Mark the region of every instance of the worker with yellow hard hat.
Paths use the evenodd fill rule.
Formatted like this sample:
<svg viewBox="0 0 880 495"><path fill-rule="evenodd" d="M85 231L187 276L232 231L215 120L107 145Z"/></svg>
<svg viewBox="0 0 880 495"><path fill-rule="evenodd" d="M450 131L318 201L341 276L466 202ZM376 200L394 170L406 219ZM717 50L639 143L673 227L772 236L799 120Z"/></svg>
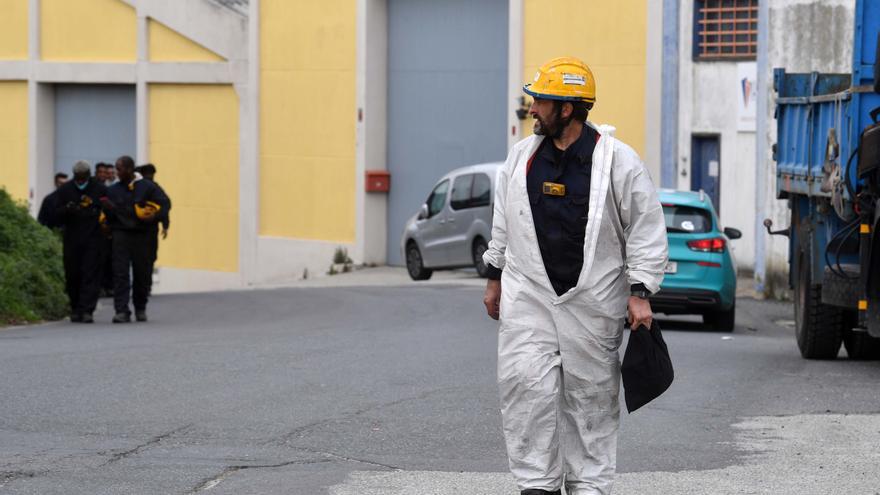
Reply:
<svg viewBox="0 0 880 495"><path fill-rule="evenodd" d="M616 447L619 418L618 398L620 375L618 349L623 337L624 318L628 315L632 328L651 327L652 313L647 297L659 289L667 260L666 228L662 210L650 176L634 150L614 137L615 127L590 123L587 117L596 100L596 81L588 66L574 57L553 59L539 68L533 79L522 90L535 99L528 112L534 120L534 135L514 144L500 173L496 187L492 239L483 258L490 272L483 301L490 317L500 319L498 371L502 418L510 468L523 495L559 494L564 483L568 495L610 494L616 466Z"/></svg>
<svg viewBox="0 0 880 495"><path fill-rule="evenodd" d="M552 60L538 69L533 82L526 84L523 89L525 93L536 98L564 101L577 101L591 104L595 102L596 86L594 76L588 66L578 59L571 57L561 57Z"/></svg>
<svg viewBox="0 0 880 495"><path fill-rule="evenodd" d="M147 321L146 308L152 284L151 235L153 225L160 219L160 214L170 208L170 202L162 190L151 181L136 173L133 159L128 156L121 156L116 162L116 169L119 182L109 187L107 197L103 204L108 226L112 229L112 260L114 284L114 304L116 312L113 323L126 323L131 321L131 310L128 303L133 302L136 321Z"/></svg>

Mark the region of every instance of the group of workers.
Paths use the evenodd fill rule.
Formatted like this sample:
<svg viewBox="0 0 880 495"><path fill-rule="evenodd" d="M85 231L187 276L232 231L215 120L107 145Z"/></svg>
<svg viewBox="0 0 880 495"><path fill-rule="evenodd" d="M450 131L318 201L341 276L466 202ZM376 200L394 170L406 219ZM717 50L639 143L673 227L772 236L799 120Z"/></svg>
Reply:
<svg viewBox="0 0 880 495"><path fill-rule="evenodd" d="M491 269L483 300L489 317L500 320L498 343L498 376L502 420L510 467L522 495L559 495L564 487L568 495L609 495L614 481L619 421L620 348L626 315L633 331L649 331L653 314L647 297L659 290L668 256L665 222L661 206L647 170L633 149L614 137L614 127L593 125L587 118L596 100L596 85L591 71L581 60L559 57L542 66L524 91L535 99L528 113L535 120L534 134L513 146L499 176L495 195L492 240L482 258ZM144 322L159 224L166 235L170 200L152 180L156 167L146 166L137 174L132 158L125 156L116 161L117 182L111 185L90 176L89 163L79 162L74 166L73 180L58 188L57 222L64 228L64 257L73 321L91 322L98 293L101 257L110 234L116 313L113 322L130 322L129 295L132 286L136 318Z"/></svg>
<svg viewBox="0 0 880 495"><path fill-rule="evenodd" d="M64 173L55 176L56 190L44 199L38 218L43 225L61 230L63 238L63 258L67 293L71 310L70 322L94 323L93 315L102 289L112 291L115 311L112 323L129 323L132 317L130 303L133 303L135 319L140 322L147 321L146 307L151 290L153 269L158 253L158 236L167 237L171 202L164 190L154 182L156 167L151 164L136 166L131 156L121 156L114 164L96 163L94 176L89 162L80 160L73 165L71 180Z"/></svg>

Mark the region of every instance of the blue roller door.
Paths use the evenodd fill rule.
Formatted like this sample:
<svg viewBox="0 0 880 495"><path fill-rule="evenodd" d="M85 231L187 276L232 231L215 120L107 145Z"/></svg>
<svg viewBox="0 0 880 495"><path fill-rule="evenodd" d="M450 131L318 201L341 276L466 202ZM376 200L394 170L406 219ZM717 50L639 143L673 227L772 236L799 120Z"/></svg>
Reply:
<svg viewBox="0 0 880 495"><path fill-rule="evenodd" d="M57 85L55 89L55 171L70 173L72 166L77 160L84 159L94 164L101 161L113 163L120 156L125 155L136 156L136 100L135 85Z"/></svg>
<svg viewBox="0 0 880 495"><path fill-rule="evenodd" d="M388 166L392 179L388 208L388 264L402 265L399 245L405 222L426 199L436 181L447 172L460 166L505 159L507 148L508 0L388 0L389 25L388 132Z"/></svg>

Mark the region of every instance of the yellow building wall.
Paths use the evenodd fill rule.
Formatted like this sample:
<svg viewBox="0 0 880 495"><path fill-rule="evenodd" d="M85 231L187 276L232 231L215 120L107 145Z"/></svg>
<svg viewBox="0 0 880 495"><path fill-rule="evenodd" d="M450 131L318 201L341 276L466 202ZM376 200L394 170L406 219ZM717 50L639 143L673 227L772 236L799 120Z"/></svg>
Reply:
<svg viewBox="0 0 880 495"><path fill-rule="evenodd" d="M28 82L15 82L0 82L0 106L4 115L0 119L0 169L0 186L6 189L14 199L27 200L29 196L28 134Z"/></svg>
<svg viewBox="0 0 880 495"><path fill-rule="evenodd" d="M224 58L205 48L155 20L150 19L148 25L149 51L149 60L155 62L223 62Z"/></svg>
<svg viewBox="0 0 880 495"><path fill-rule="evenodd" d="M645 99L647 20L647 0L584 1L580 0L524 0L524 83L532 81L538 68L550 59L561 56L572 56L580 58L591 68L596 80L596 102L589 118L593 123L614 125L617 129L616 137L627 143L643 156L645 141ZM527 134L531 133L533 122L529 120L523 123Z"/></svg>
<svg viewBox="0 0 880 495"><path fill-rule="evenodd" d="M19 60L28 58L28 0L0 0L0 60Z"/></svg>
<svg viewBox="0 0 880 495"><path fill-rule="evenodd" d="M137 57L137 37L136 14L135 9L119 0L40 0L41 20L41 59L51 61L135 62Z"/></svg>
<svg viewBox="0 0 880 495"><path fill-rule="evenodd" d="M229 85L188 85L154 84L149 86L149 159L157 168L156 180L172 199L171 224L168 238L160 243L158 265L167 267L230 272L238 272L239 231L239 101L233 87Z"/></svg>
<svg viewBox="0 0 880 495"><path fill-rule="evenodd" d="M260 5L261 38L260 167L260 235L345 242L353 242L355 237L355 220L356 14L356 0L331 0L319 2L292 2L288 0L261 0Z"/></svg>

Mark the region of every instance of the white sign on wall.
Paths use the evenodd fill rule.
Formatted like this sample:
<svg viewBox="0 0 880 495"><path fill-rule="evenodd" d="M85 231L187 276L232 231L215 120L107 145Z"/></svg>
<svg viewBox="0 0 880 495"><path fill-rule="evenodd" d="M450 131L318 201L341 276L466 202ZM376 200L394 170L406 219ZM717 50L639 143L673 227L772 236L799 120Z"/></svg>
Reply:
<svg viewBox="0 0 880 495"><path fill-rule="evenodd" d="M708 175L711 177L717 178L719 175L719 162L716 160L711 160L708 164Z"/></svg>
<svg viewBox="0 0 880 495"><path fill-rule="evenodd" d="M757 70L755 62L743 62L737 64L737 87L738 101L737 124L737 130L741 132L756 132L757 80Z"/></svg>

